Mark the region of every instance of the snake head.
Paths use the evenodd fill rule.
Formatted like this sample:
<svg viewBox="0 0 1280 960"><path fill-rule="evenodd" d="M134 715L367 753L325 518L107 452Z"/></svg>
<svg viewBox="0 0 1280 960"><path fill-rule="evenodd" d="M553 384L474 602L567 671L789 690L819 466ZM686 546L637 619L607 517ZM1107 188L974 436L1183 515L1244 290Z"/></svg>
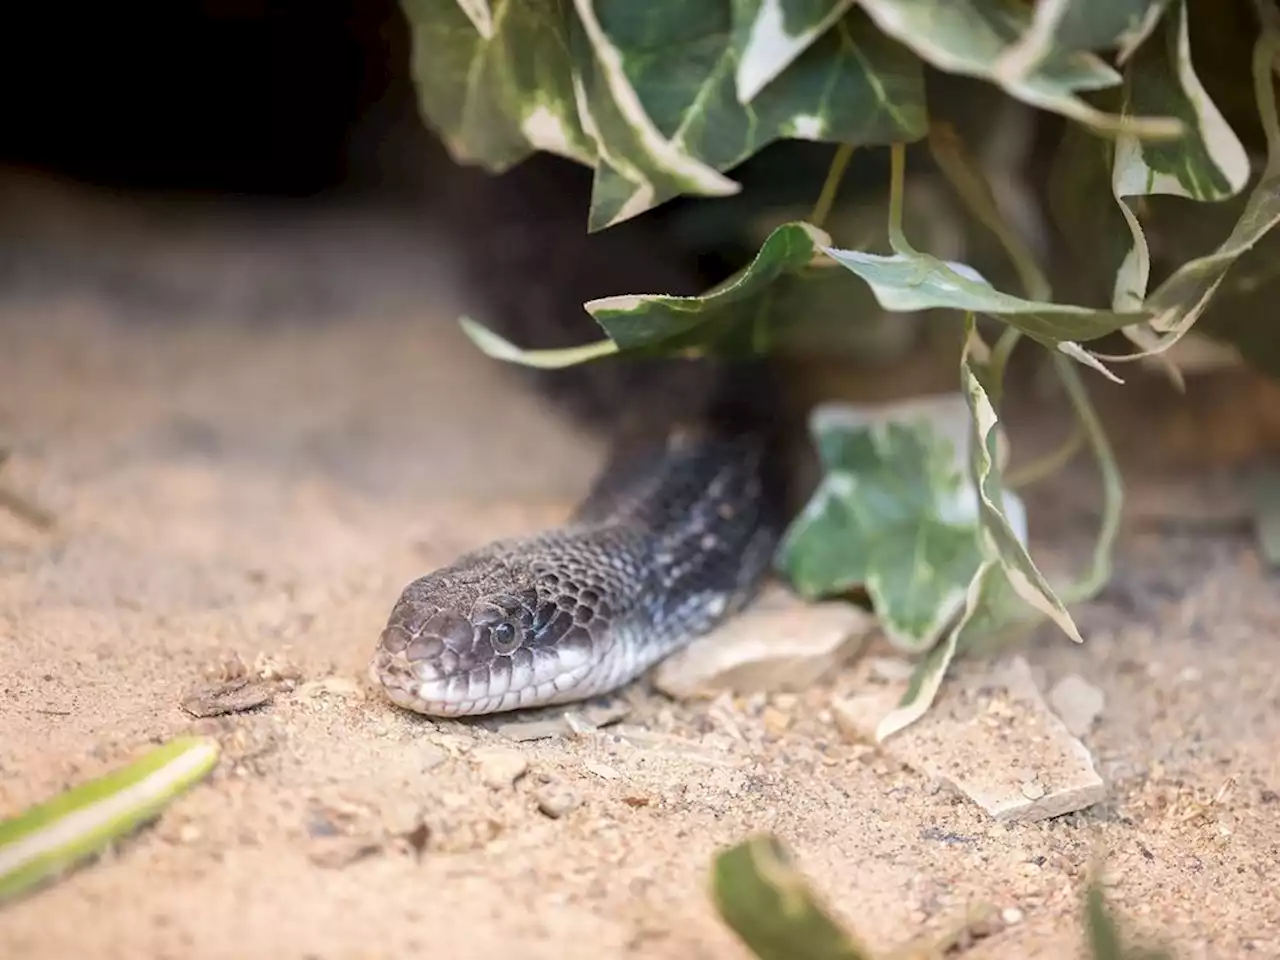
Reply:
<svg viewBox="0 0 1280 960"><path fill-rule="evenodd" d="M563 699L577 699L572 692L591 669L592 638L588 628L596 612L555 577L502 562L457 565L414 581L405 588L391 612L370 665L370 677L394 703L419 713L436 716L457 716L517 708L525 704L558 702L561 691L570 691Z"/></svg>

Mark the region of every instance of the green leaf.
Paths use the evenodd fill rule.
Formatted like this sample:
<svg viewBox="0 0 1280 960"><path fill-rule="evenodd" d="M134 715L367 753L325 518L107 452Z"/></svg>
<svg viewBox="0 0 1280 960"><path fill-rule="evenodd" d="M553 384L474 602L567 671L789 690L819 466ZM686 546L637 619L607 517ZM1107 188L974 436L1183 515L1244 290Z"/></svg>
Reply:
<svg viewBox="0 0 1280 960"><path fill-rule="evenodd" d="M741 103L748 103L847 11L855 0L732 0L733 31L732 48L737 61L735 76L737 97Z"/></svg>
<svg viewBox="0 0 1280 960"><path fill-rule="evenodd" d="M1082 636L1064 605L1031 560L1023 541L1015 530L1001 505L1005 503L997 462L998 419L982 381L984 372L975 354L981 345L971 321L961 366L962 385L973 418L970 448L970 469L972 479L979 493L979 523L989 555L998 556L1011 586L1023 600L1052 619L1074 641L1083 642Z"/></svg>
<svg viewBox="0 0 1280 960"><path fill-rule="evenodd" d="M1017 81L1038 68L1055 51L1095 51L1120 46L1120 60L1126 60L1128 51L1141 42L1157 24L1169 0L1041 0L1035 7L1030 26L1017 42L1006 49L992 70L995 74L1010 81Z"/></svg>
<svg viewBox="0 0 1280 960"><path fill-rule="evenodd" d="M1023 76L1000 77L995 70L1002 54L1030 29L1031 19L1030 5L1011 0L862 0L861 5L883 31L913 49L920 57L942 71L979 78L994 83L1011 96L1038 108L1054 112L1104 131L1128 129L1145 136L1177 136L1181 125L1171 118L1123 118L1106 114L1090 105L1078 94L1116 86L1121 77L1093 53L1054 49Z"/></svg>
<svg viewBox="0 0 1280 960"><path fill-rule="evenodd" d="M752 837L720 852L714 862L712 874L712 895L722 918L759 960L869 960L870 956L832 917L819 901L801 873L795 868L787 851L775 837L765 834Z"/></svg>
<svg viewBox="0 0 1280 960"><path fill-rule="evenodd" d="M1266 29L1259 39L1254 51L1253 64L1257 101L1268 143L1268 159L1259 179L1249 195L1240 218L1228 237L1212 253L1183 262L1146 300L1145 306L1153 314L1147 323L1150 329L1164 336L1142 338L1143 351L1120 359L1134 359L1162 352L1172 346L1195 325L1236 261L1255 247L1280 221L1280 123L1277 114L1272 73L1277 52L1280 48L1280 34Z"/></svg>
<svg viewBox="0 0 1280 960"><path fill-rule="evenodd" d="M1192 65L1186 3L1178 0L1165 20L1163 29L1138 48L1124 70L1124 109L1126 114L1155 112L1178 117L1184 124L1184 137L1169 142L1145 142L1129 134L1120 134L1116 139L1114 178L1116 196L1124 197L1159 194L1187 197L1202 201L1217 201L1239 194L1249 180L1250 164L1244 147L1204 89Z"/></svg>
<svg viewBox="0 0 1280 960"><path fill-rule="evenodd" d="M169 803L208 774L217 763L220 748L214 739L184 736L151 751L127 767L76 788L0 824L0 903L28 891L38 884L101 852L104 848L155 817Z"/></svg>
<svg viewBox="0 0 1280 960"><path fill-rule="evenodd" d="M1055 348L1064 343L1096 339L1149 316L1146 312L1117 313L1072 305L1028 300L999 291L968 265L944 261L930 255L913 251L885 256L823 246L821 251L868 283L883 309L902 312L941 308L989 315L1004 321L1044 344Z"/></svg>
<svg viewBox="0 0 1280 960"><path fill-rule="evenodd" d="M778 565L801 595L814 599L865 586L889 640L902 650L917 652L932 649L965 600L966 591L984 558L978 533L976 495L966 477L968 417L964 399L956 396L891 405L872 410L840 406L822 406L813 413L811 428L825 475L805 509L789 528L778 550ZM1005 505L1023 518L1021 503L1007 496Z"/></svg>
<svg viewBox="0 0 1280 960"><path fill-rule="evenodd" d="M1248 181L1250 169L1245 149L1204 90L1191 63L1186 2L1176 0L1172 14L1165 17L1163 31L1140 45L1125 69L1124 100L1126 113L1158 110L1182 119L1187 134L1177 141L1166 143L1145 142L1123 133L1115 141L1111 180L1114 197L1133 242L1117 268L1111 306L1118 310L1136 310L1146 296L1150 270L1150 255L1144 231L1137 216L1125 198L1161 194L1185 197L1202 201L1219 201L1238 194ZM1125 332L1139 343L1146 343L1139 325Z"/></svg>
<svg viewBox="0 0 1280 960"><path fill-rule="evenodd" d="M765 350L773 298L781 292L781 284L811 263L821 244L830 242L826 234L808 224L794 221L773 230L750 264L731 281L702 296L682 297L657 294L613 296L590 301L584 306L623 352L661 346L667 351L696 347L703 351Z"/></svg>
<svg viewBox="0 0 1280 960"><path fill-rule="evenodd" d="M439 134L456 161L477 164L496 174L507 170L537 150L558 154L588 165L595 163L596 151L579 118L568 44L574 22L569 0L494 0L492 6L483 0L401 0L412 36L412 69L421 111Z"/></svg>
<svg viewBox="0 0 1280 960"><path fill-rule="evenodd" d="M963 595L964 601L960 616L944 637L916 666L905 691L897 706L879 721L876 731L876 740L881 742L919 720L932 705L947 671L961 645L962 639L972 632L972 624L981 611L996 609L995 588L1004 577L997 559L985 559L976 569Z"/></svg>
<svg viewBox="0 0 1280 960"><path fill-rule="evenodd" d="M1164 950L1141 949L1125 949L1119 929L1107 906L1101 884L1096 879L1090 881L1086 891L1085 916L1086 938L1092 960L1172 960L1172 956Z"/></svg>
<svg viewBox="0 0 1280 960"><path fill-rule="evenodd" d="M738 191L738 184L719 173L734 167L770 143L782 139L870 144L917 139L926 130L922 65L905 48L880 33L861 10L850 11L818 36L778 75L744 105L736 89L739 60L734 22L728 4L689 5L681 0L660 0L639 6L626 0L576 0L582 28L572 50L581 78L579 108L600 149L588 228L604 229L682 194L725 196Z"/></svg>

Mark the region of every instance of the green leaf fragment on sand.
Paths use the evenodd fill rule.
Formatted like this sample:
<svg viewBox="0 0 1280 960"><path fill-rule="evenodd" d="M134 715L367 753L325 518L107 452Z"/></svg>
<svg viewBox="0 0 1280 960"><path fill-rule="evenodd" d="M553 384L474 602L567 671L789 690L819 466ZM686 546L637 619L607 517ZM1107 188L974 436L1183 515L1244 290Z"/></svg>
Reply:
<svg viewBox="0 0 1280 960"><path fill-rule="evenodd" d="M0 902L16 897L101 851L159 814L162 809L214 769L220 752L218 742L210 738L183 737L152 750L127 767L70 790L7 821L0 823Z"/></svg>
<svg viewBox="0 0 1280 960"><path fill-rule="evenodd" d="M756 835L720 852L715 858L712 874L712 894L720 916L759 960L870 960L870 954L847 933L822 905L779 841L771 835Z"/></svg>

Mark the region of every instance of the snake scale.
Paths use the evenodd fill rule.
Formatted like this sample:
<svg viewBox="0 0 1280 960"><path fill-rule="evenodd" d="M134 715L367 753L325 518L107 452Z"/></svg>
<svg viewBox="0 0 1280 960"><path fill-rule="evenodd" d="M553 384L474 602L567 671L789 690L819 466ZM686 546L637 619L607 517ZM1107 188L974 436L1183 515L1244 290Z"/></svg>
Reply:
<svg viewBox="0 0 1280 960"><path fill-rule="evenodd" d="M467 716L577 701L617 689L747 605L766 575L783 526L785 498L772 372L762 361L607 359L567 370L532 374L545 389L611 438L610 454L588 494L565 524L536 534L487 544L410 583L395 602L369 665L370 676L393 703L431 716ZM483 300L477 311L487 325L519 342L561 347L600 336L581 304L594 297L624 292L698 293L708 285L693 258L664 234L662 218L652 214L589 236L583 221L590 174L558 159L538 157L499 177L460 171L463 185L444 191L454 199L446 215L459 242L463 276Z"/></svg>

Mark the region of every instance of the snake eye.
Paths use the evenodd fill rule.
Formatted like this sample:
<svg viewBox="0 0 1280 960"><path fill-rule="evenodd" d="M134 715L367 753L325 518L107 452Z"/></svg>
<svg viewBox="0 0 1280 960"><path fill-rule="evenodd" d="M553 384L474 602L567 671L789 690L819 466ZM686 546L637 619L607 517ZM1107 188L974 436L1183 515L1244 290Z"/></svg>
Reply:
<svg viewBox="0 0 1280 960"><path fill-rule="evenodd" d="M493 626L491 633L491 641L495 652L500 655L508 655L520 646L520 635L515 625L508 621L502 621Z"/></svg>

